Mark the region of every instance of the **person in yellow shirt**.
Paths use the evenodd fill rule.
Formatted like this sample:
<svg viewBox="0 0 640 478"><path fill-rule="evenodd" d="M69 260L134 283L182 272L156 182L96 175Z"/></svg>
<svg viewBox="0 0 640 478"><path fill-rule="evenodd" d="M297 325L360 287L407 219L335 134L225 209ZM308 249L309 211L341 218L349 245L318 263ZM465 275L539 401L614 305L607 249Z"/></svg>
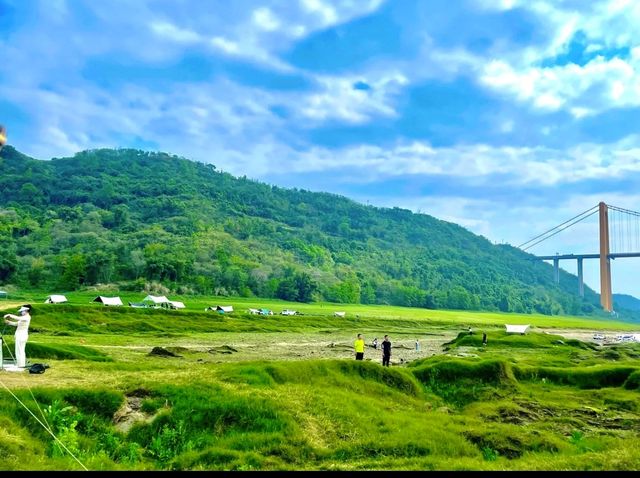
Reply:
<svg viewBox="0 0 640 478"><path fill-rule="evenodd" d="M356 339L354 343L354 347L356 355L356 360L363 360L364 354L364 352L365 342L362 334L358 334Z"/></svg>

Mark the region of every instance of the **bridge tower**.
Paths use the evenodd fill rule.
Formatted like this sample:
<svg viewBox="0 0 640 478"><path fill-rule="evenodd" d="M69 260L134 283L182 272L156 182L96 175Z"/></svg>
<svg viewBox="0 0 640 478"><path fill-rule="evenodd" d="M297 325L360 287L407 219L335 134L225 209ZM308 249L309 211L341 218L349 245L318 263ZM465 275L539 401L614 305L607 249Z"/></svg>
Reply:
<svg viewBox="0 0 640 478"><path fill-rule="evenodd" d="M604 202L599 202L599 221L600 243L600 280L601 284L600 289L600 299L603 309L608 312L612 312L612 300L611 277L609 235L608 208Z"/></svg>

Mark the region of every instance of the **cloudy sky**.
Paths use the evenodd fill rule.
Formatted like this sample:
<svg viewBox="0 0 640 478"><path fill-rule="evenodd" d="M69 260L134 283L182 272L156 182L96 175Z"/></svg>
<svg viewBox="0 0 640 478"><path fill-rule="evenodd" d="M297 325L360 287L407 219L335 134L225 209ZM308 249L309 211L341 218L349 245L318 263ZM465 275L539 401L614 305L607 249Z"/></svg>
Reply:
<svg viewBox="0 0 640 478"><path fill-rule="evenodd" d="M283 186L338 193L372 205L402 207L458 223L496 242L519 244L601 202L640 211L640 1L521 0L0 0L0 122L8 127L10 144L39 159L70 155L91 147L130 147L171 152L195 160L214 163L222 170ZM598 252L595 216L529 251L538 254ZM613 291L640 296L639 259L613 261ZM586 283L599 290L597 261L585 262Z"/></svg>

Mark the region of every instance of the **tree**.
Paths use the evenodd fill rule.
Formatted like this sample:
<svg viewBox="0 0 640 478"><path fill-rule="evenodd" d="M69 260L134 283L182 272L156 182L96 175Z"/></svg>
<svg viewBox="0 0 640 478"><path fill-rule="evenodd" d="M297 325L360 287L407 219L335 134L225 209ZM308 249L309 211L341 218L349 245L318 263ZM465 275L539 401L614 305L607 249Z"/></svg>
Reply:
<svg viewBox="0 0 640 478"><path fill-rule="evenodd" d="M62 290L77 290L81 284L83 284L85 280L85 271L86 261L84 255L78 253L70 256L64 256L61 261L62 271L58 284L58 287Z"/></svg>

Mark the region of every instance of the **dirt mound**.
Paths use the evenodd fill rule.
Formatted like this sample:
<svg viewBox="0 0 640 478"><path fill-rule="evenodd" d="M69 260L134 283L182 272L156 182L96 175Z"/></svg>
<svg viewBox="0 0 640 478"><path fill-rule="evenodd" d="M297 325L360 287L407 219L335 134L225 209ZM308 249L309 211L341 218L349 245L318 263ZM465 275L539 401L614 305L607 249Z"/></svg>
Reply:
<svg viewBox="0 0 640 478"><path fill-rule="evenodd" d="M239 351L238 350L232 347L227 345L222 345L224 346L214 347L208 350L209 353L216 354L229 354L236 353Z"/></svg>
<svg viewBox="0 0 640 478"><path fill-rule="evenodd" d="M153 356L170 357L174 357L181 358L182 356L167 348L159 347L154 347L148 355Z"/></svg>

